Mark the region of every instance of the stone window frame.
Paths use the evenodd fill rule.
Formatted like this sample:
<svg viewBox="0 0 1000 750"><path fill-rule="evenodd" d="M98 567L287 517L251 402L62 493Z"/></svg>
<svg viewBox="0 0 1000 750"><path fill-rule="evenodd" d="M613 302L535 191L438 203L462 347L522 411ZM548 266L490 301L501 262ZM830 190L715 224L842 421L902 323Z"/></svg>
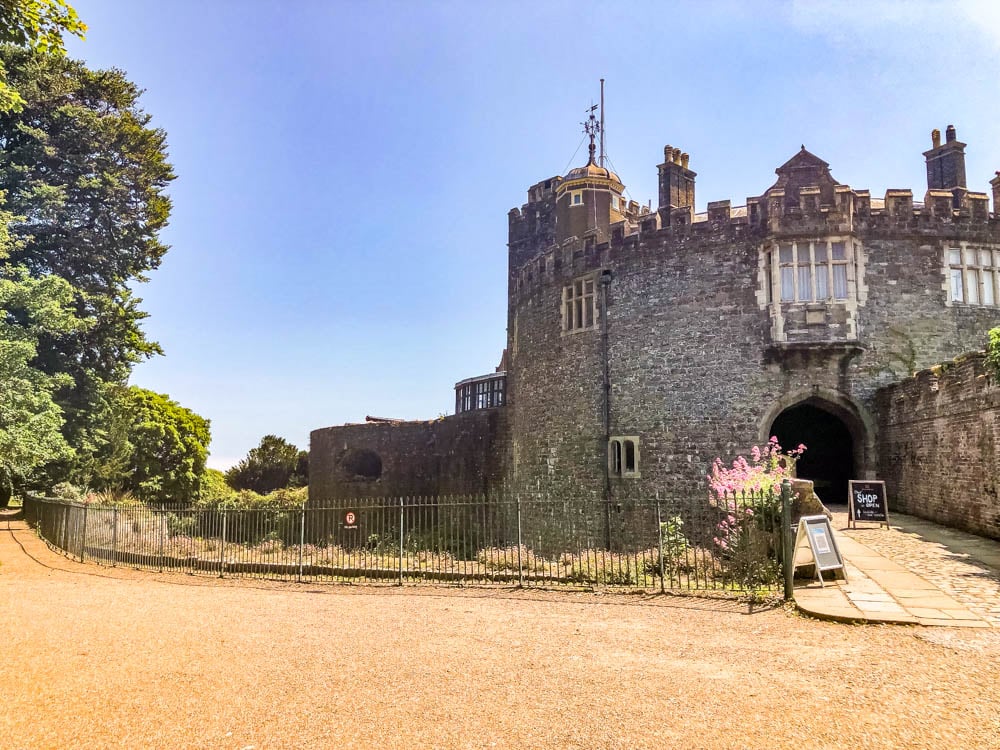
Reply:
<svg viewBox="0 0 1000 750"><path fill-rule="evenodd" d="M970 244L964 241L957 243L946 243L944 250L944 269L948 303L982 307L1000 307L1000 248Z"/></svg>
<svg viewBox="0 0 1000 750"><path fill-rule="evenodd" d="M851 237L828 236L820 238L773 240L766 251L767 288L766 297L768 303L778 302L782 304L826 304L847 302L851 297L852 267L856 267L855 243Z"/></svg>
<svg viewBox="0 0 1000 750"><path fill-rule="evenodd" d="M583 190L582 189L576 190L569 191L569 205L572 207L585 205L583 195Z"/></svg>
<svg viewBox="0 0 1000 750"><path fill-rule="evenodd" d="M563 334L572 334L596 329L598 324L597 288L598 284L597 272L574 278L572 282L563 286L561 296L561 312L562 330Z"/></svg>
<svg viewBox="0 0 1000 750"><path fill-rule="evenodd" d="M611 477L625 479L640 478L640 442L638 436L613 436L608 439L608 469Z"/></svg>

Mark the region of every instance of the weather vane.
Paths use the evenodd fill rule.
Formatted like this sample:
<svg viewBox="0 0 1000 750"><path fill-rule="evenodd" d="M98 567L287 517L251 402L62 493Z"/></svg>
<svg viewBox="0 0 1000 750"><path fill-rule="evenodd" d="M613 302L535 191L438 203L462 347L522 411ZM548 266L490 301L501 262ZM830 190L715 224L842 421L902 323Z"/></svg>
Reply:
<svg viewBox="0 0 1000 750"><path fill-rule="evenodd" d="M599 109L599 105L593 104L586 110L589 114L588 119L581 123L585 134L589 136L589 158L590 162L594 162L595 150L595 138L601 134L602 130L602 125L597 120L594 113Z"/></svg>

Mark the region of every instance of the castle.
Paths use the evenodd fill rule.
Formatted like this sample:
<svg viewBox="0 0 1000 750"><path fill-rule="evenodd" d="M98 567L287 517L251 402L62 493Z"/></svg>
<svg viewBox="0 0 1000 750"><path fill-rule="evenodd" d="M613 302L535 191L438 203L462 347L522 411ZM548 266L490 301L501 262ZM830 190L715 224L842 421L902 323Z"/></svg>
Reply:
<svg viewBox="0 0 1000 750"><path fill-rule="evenodd" d="M797 468L826 502L845 502L848 478L877 478L880 464L876 390L982 345L986 331L1000 322L1000 172L992 181L993 215L987 194L967 189L964 145L950 125L943 140L936 129L925 157L928 187L918 203L910 190L888 190L881 199L837 181L825 161L803 148L776 170L777 180L761 194L736 207L727 200L708 203L706 213L694 213L696 176L686 153L668 145L659 166L659 202L655 211L626 199L622 179L596 158L593 135L587 164L530 186L525 204L509 211L507 347L499 371L456 384L456 414L424 423L372 418L367 423L317 429L310 436L310 503L333 497L428 495L488 492L501 485L544 492L552 498L618 501L632 497L702 497L711 460L743 453L775 434L785 447L809 446Z"/></svg>

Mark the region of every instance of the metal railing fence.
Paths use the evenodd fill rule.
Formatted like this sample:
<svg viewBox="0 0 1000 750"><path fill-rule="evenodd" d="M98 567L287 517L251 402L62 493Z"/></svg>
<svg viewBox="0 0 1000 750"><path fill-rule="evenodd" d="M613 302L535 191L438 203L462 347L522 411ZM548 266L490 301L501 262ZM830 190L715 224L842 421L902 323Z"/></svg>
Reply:
<svg viewBox="0 0 1000 750"><path fill-rule="evenodd" d="M245 576L292 580L403 583L427 581L528 586L613 587L648 590L754 592L780 589L782 582L781 500L777 492L708 498L684 507L656 499L609 503L593 501L567 502L527 495L337 499L318 507L287 509L184 509L142 506L114 507L37 498L25 499L24 516L46 542L74 559L160 571L170 569L227 576Z"/></svg>

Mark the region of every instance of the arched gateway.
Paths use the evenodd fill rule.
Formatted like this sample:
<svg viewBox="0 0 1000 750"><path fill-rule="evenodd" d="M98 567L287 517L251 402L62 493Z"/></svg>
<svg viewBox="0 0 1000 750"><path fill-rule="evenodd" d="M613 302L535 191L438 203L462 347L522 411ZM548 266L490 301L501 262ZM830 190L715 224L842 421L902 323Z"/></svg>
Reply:
<svg viewBox="0 0 1000 750"><path fill-rule="evenodd" d="M874 436L872 420L865 410L843 394L814 389L806 393L793 394L781 400L762 422L762 441L774 435L785 450L804 444L808 448L797 463L797 476L814 481L816 493L826 505L847 503L848 480L867 477L872 469Z"/></svg>

